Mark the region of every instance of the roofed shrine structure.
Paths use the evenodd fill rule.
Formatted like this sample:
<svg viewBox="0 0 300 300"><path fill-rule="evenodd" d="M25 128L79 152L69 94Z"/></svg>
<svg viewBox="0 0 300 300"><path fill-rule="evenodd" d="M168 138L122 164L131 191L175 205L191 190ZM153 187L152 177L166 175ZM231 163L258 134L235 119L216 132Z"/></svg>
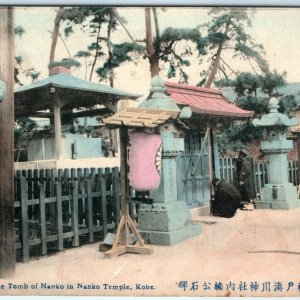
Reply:
<svg viewBox="0 0 300 300"><path fill-rule="evenodd" d="M210 183L213 177L220 177L220 171L218 150L216 138L217 134L223 133L219 130L220 126L227 126L236 121L242 122L253 117L254 112L241 109L229 101L221 92L217 90L176 83L164 82L163 85L169 97L163 98L159 101L151 97L140 104L138 108L130 108L121 111L109 118L109 123L118 126L122 125L142 128L155 127L169 120L174 119L174 123L178 129L175 136L180 137L184 137L184 152L176 158L177 162L177 193L182 198L179 200L185 200L190 208L203 207L208 207L211 194L211 187ZM188 107L192 114L188 118L182 119L179 118L180 109L184 110ZM169 99L173 99L177 106L177 111L173 106Z"/></svg>
<svg viewBox="0 0 300 300"><path fill-rule="evenodd" d="M231 121L239 119L245 119L253 117L254 113L253 111L248 111L240 108L231 102L223 95L221 91L215 89L205 88L184 84L175 83L169 82L165 82L165 86L169 95L176 101L177 105L182 106L188 106L192 109L193 113L192 118L198 118L201 114L201 119L205 118L207 123L216 123L221 122Z"/></svg>
<svg viewBox="0 0 300 300"><path fill-rule="evenodd" d="M254 112L241 109L226 98L220 90L198 87L192 85L168 82L165 82L165 86L170 97L175 100L176 104L180 107L188 106L192 111L192 116L179 124L185 128L185 150L183 154L177 158L178 178L177 177L178 194L184 198L190 208L201 207L208 207L211 191L211 187L210 182L213 177L221 177L220 170L218 150L216 137L223 133L218 129L227 126L236 121L244 122L253 117Z"/></svg>
<svg viewBox="0 0 300 300"><path fill-rule="evenodd" d="M29 85L21 87L15 91L15 118L23 117L44 118L48 118L54 129L53 137L36 139L30 146L29 160L34 160L39 161L39 164L27 163L27 167L31 165L35 168L46 166L51 168L56 167L66 167L67 159L73 159L84 158L101 156L101 140L89 138L79 134L64 134L63 131L68 131L73 125L74 118L89 116L101 116L106 117L116 112L119 100L135 100L140 96L135 94L112 88L108 86L80 79L72 75L69 68L59 66L50 70L50 76L45 79ZM78 151L81 151L81 157L78 157Z"/></svg>

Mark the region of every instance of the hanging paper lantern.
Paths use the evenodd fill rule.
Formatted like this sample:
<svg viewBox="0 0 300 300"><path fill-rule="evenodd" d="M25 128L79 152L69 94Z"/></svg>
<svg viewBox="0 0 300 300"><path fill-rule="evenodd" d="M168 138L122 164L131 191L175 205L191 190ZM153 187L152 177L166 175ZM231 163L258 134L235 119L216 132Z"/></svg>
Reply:
<svg viewBox="0 0 300 300"><path fill-rule="evenodd" d="M162 146L162 139L160 134L156 134L136 131L134 131L129 134L129 141L128 158L129 170L128 174L129 182L130 186L137 191L147 191L152 190L158 188L160 181L161 164Z"/></svg>

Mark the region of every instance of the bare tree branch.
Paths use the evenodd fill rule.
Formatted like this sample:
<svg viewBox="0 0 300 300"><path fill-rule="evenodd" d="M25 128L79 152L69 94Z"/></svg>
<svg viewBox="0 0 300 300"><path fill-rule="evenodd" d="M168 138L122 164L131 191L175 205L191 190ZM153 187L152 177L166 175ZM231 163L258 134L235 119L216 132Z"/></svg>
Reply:
<svg viewBox="0 0 300 300"><path fill-rule="evenodd" d="M130 33L123 21L122 19L115 8L111 8L113 13L120 24L124 29L131 40L134 44L138 45L137 42ZM144 54L148 57L149 57L148 52L147 54L146 50ZM144 40L143 42L145 42Z"/></svg>
<svg viewBox="0 0 300 300"><path fill-rule="evenodd" d="M255 73L257 76L258 74L258 73L252 63L249 57L247 57L247 59L252 69Z"/></svg>
<svg viewBox="0 0 300 300"><path fill-rule="evenodd" d="M113 13L120 24L124 29L129 37L132 41L132 42L136 44L136 41L131 34L124 23L122 19L115 8L111 8Z"/></svg>
<svg viewBox="0 0 300 300"><path fill-rule="evenodd" d="M221 57L220 60L221 60L223 64L225 64L227 68L231 70L233 74L234 73L236 75L239 73L237 72L230 67Z"/></svg>
<svg viewBox="0 0 300 300"><path fill-rule="evenodd" d="M71 54L65 42L60 33L58 35L63 43L65 47L65 48L67 51L70 58L72 58Z"/></svg>

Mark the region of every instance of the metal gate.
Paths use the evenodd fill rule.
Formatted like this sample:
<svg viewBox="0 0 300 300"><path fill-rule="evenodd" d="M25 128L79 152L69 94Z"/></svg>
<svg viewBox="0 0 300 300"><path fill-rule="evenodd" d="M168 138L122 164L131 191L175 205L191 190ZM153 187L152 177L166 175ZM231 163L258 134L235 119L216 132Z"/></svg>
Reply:
<svg viewBox="0 0 300 300"><path fill-rule="evenodd" d="M177 176L178 198L180 200L185 200L190 208L207 205L209 204L210 194L209 171L209 159L207 143L204 132L194 131L186 134L185 139L185 152L177 158Z"/></svg>

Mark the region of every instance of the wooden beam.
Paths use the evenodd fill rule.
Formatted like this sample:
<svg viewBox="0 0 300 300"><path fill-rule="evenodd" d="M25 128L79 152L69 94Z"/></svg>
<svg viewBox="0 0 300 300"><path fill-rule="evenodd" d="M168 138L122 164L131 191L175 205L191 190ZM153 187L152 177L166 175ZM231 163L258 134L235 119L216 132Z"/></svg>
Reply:
<svg viewBox="0 0 300 300"><path fill-rule="evenodd" d="M76 112L65 111L61 111L61 115L66 116L70 116L74 118L84 117L99 116L105 114L112 114L112 111L106 108L98 108L100 109L95 109L87 110ZM51 112L35 111L34 108L30 111L20 112L18 112L17 116L19 117L23 116L39 118L53 118L53 113Z"/></svg>
<svg viewBox="0 0 300 300"><path fill-rule="evenodd" d="M14 212L14 186L13 157L13 149L14 101L14 58L15 54L14 41L14 17L13 8L1 7L0 12L0 79L4 81L7 87L7 91L2 103L0 103L0 190L0 278L8 278L13 277L15 270L15 235Z"/></svg>

